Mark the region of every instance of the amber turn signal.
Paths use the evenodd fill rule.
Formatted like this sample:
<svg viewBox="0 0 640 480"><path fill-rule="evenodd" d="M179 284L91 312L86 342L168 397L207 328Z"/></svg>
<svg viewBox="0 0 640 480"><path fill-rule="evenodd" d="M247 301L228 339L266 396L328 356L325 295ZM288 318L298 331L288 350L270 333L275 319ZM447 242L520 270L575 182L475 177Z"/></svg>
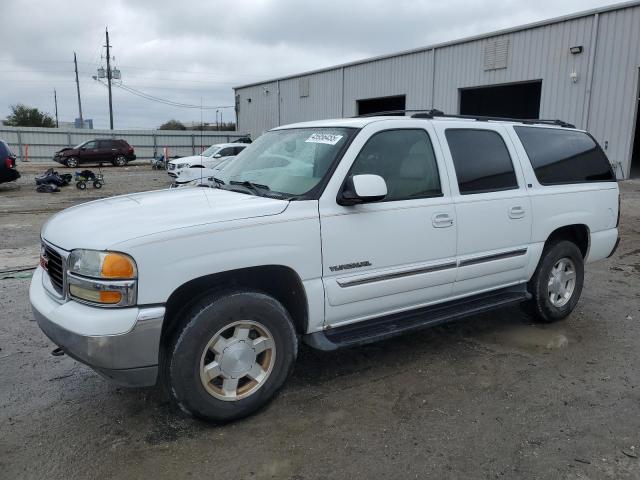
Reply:
<svg viewBox="0 0 640 480"><path fill-rule="evenodd" d="M135 277L135 267L132 260L127 256L122 254L109 252L105 257L102 264L101 275L103 278L118 279L130 279Z"/></svg>

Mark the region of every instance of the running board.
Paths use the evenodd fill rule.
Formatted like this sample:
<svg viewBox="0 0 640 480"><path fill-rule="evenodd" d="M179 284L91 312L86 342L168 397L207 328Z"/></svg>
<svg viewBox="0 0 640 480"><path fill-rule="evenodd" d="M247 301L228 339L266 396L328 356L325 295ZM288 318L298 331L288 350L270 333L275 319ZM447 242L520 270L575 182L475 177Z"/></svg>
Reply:
<svg viewBox="0 0 640 480"><path fill-rule="evenodd" d="M310 346L317 349L327 351L367 344L436 325L510 305L520 303L531 298L526 289L526 283L516 286L447 302L414 310L389 315L309 334L303 336L303 341Z"/></svg>

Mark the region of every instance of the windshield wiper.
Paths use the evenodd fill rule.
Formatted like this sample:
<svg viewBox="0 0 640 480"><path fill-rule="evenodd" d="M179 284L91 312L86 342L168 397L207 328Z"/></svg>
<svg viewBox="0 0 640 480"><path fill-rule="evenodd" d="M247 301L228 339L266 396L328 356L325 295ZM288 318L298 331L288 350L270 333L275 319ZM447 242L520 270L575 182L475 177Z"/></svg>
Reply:
<svg viewBox="0 0 640 480"><path fill-rule="evenodd" d="M243 186L253 191L256 195L260 195L260 190L266 191L270 191L270 187L266 185L259 184L251 182L247 180L241 181L233 181L233 180L228 183L234 185L238 185Z"/></svg>
<svg viewBox="0 0 640 480"><path fill-rule="evenodd" d="M225 182L221 179L218 178L214 176L210 177L209 178L217 184L218 188L219 188L224 185L225 185Z"/></svg>

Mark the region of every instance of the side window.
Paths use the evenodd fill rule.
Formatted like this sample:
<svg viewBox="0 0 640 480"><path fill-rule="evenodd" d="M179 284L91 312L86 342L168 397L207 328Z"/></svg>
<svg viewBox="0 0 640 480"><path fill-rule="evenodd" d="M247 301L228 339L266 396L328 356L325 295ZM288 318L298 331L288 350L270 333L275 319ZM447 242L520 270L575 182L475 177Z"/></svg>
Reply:
<svg viewBox="0 0 640 480"><path fill-rule="evenodd" d="M232 147L227 147L218 152L218 154L222 157L233 155L234 155L234 151L233 153L234 148Z"/></svg>
<svg viewBox="0 0 640 480"><path fill-rule="evenodd" d="M532 127L514 127L517 134L530 160L536 176L540 184L547 185L607 181L616 181L615 176L609 162L604 153L594 140L587 133L569 130Z"/></svg>
<svg viewBox="0 0 640 480"><path fill-rule="evenodd" d="M490 130L468 129L447 129L445 133L454 164L460 192L463 195L513 189L517 189L518 185L511 158L502 136L497 132Z"/></svg>
<svg viewBox="0 0 640 480"><path fill-rule="evenodd" d="M232 154L236 155L243 151L245 147L234 147L234 153Z"/></svg>
<svg viewBox="0 0 640 480"><path fill-rule="evenodd" d="M388 192L385 201L395 201L438 196L442 195L440 180L434 152L429 136L426 131L419 129L412 130L404 129L379 132L370 138L359 153L351 169L351 175L364 174L375 174L380 176L386 181Z"/></svg>
<svg viewBox="0 0 640 480"><path fill-rule="evenodd" d="M110 149L115 147L110 140L101 140L97 141L97 147L95 148L104 149Z"/></svg>
<svg viewBox="0 0 640 480"><path fill-rule="evenodd" d="M97 143L99 142L95 141L91 141L86 143L83 145L83 148L90 150L96 149L98 148Z"/></svg>

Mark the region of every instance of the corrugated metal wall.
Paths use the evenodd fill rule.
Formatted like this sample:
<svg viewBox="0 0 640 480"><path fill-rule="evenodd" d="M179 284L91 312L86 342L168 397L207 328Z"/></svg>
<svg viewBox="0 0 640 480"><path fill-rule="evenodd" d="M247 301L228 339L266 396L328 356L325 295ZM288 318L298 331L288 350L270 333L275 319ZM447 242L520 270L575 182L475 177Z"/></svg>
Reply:
<svg viewBox="0 0 640 480"><path fill-rule="evenodd" d="M252 134L254 138L273 126L295 122L353 115L357 114L357 100L395 95L406 95L406 109L436 108L451 113L459 113L460 89L465 88L537 80L542 80L540 118L559 118L591 131L605 148L611 161L620 165L618 177L627 176L629 171L640 62L640 5L631 6L468 41L338 67L332 69L237 89L240 108L238 114L239 128ZM509 44L507 68L485 70L484 55L487 43L502 39ZM299 97L299 80L303 77L309 78L309 97ZM583 52L574 56L568 49L573 46L583 46ZM571 77L572 72L578 76L575 82Z"/></svg>
<svg viewBox="0 0 640 480"><path fill-rule="evenodd" d="M607 150L610 160L620 163L619 177L623 172L625 177L629 175L631 151L633 142L634 124L639 90L640 54L640 8L629 8L600 15L593 82L587 128Z"/></svg>
<svg viewBox="0 0 640 480"><path fill-rule="evenodd" d="M117 138L125 140L134 147L137 158L141 160L149 160L156 154L162 154L163 148L167 147L169 156L185 156L192 155L214 143L225 143L246 136L236 131L225 132L175 131L141 130L95 130L40 128L14 127L0 126L0 139L6 141L14 152L22 160L26 159L28 145L28 159L34 161L42 161L51 160L55 152L64 147L77 145L88 140L104 138Z"/></svg>

